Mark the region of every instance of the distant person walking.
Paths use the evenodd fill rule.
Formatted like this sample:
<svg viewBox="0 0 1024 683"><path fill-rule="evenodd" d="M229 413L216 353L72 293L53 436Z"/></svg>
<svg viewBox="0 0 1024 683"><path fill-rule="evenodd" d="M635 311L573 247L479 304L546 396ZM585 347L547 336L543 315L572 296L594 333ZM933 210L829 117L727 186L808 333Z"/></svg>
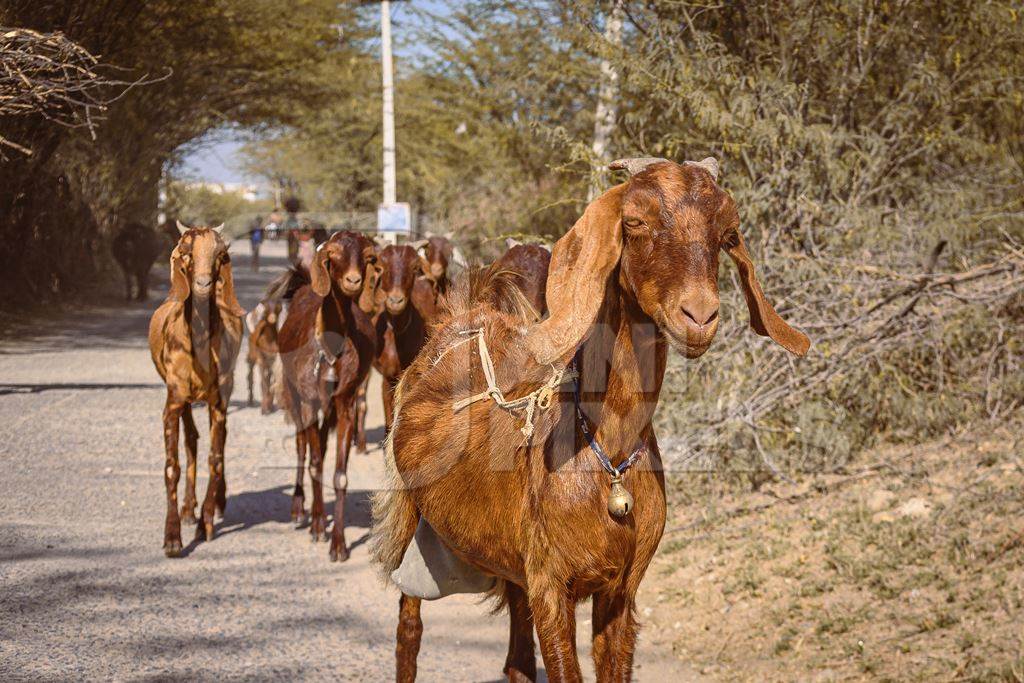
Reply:
<svg viewBox="0 0 1024 683"><path fill-rule="evenodd" d="M309 228L295 229L296 253L295 263L304 268L308 272L311 268L317 246L314 238L313 233Z"/></svg>
<svg viewBox="0 0 1024 683"><path fill-rule="evenodd" d="M263 226L267 238L273 240L278 239L282 221L283 219L279 209L275 208L267 219L267 223Z"/></svg>
<svg viewBox="0 0 1024 683"><path fill-rule="evenodd" d="M289 261L295 263L298 258L298 243L300 228L300 223L295 213L289 212L283 223L282 228L285 232L288 242L288 255Z"/></svg>
<svg viewBox="0 0 1024 683"><path fill-rule="evenodd" d="M264 238L264 234L262 224L262 217L257 216L251 225L249 233L252 259L252 272L259 272L259 256L260 248Z"/></svg>

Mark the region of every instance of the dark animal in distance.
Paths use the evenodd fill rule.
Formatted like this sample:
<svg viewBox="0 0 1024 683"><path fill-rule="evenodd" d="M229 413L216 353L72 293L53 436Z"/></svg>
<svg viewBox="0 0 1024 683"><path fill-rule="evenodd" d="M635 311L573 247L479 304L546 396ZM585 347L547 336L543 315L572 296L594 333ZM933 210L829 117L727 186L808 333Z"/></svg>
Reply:
<svg viewBox="0 0 1024 683"><path fill-rule="evenodd" d="M666 511L662 465L651 421L661 388L670 346L690 359L705 353L718 328L718 252L726 251L738 268L754 331L802 356L810 341L783 321L764 297L740 233L736 205L716 183L717 167L711 159L699 164L649 160L618 164L631 170L632 178L599 196L553 249L546 293L549 317L535 324L512 280L491 270L472 288L455 291L422 352L405 373L398 387L394 423L385 451L396 480L374 499L375 559L387 573L397 568L422 516L457 557L497 580L493 592L511 613L510 643L504 669L510 680L535 680L534 627L550 681L581 681L576 648L575 605L592 596L593 654L598 681L627 681L631 676L636 635L635 595L663 532ZM514 400L561 379L558 370L574 368L579 374L581 425L570 385L559 385L548 409L535 414L530 437L520 431L525 419L485 398L453 412L453 401L478 394L487 387L477 343L459 343L482 333L503 395ZM400 596L396 654L398 681L414 680L422 630L419 597ZM616 484L632 495L636 505L612 514L613 477L602 468L584 435L584 427L609 457L608 467L625 468Z"/></svg>
<svg viewBox="0 0 1024 683"><path fill-rule="evenodd" d="M344 535L344 506L347 488L347 465L354 425L354 399L356 391L369 372L376 349L376 334L369 315L373 308L373 287L376 280L376 255L372 241L357 232L339 232L317 249L310 270L310 284L299 287L292 297L287 316L278 334L278 346L282 369L282 400L296 429L297 479L293 496L292 517L297 523L305 517L303 479L306 454L308 449L312 499L310 514L310 532L314 541L328 539L322 487L323 463L329 430L337 429L336 461L333 482L336 498L329 556L334 561L344 561L349 557Z"/></svg>
<svg viewBox="0 0 1024 683"><path fill-rule="evenodd" d="M115 234L111 243L111 252L123 274L125 282L125 300L145 301L148 297L148 282L150 269L164 247L162 238L153 230L137 222L128 222ZM133 283L135 294L133 298Z"/></svg>
<svg viewBox="0 0 1024 683"><path fill-rule="evenodd" d="M209 483L201 511L202 523L197 525L197 539L213 540L215 514L223 515L226 504L224 457L227 409L232 391L234 368L241 342L244 311L236 299L228 250L219 233L221 228L188 228L179 224L181 237L170 258L170 290L165 301L152 315L148 336L152 359L167 388L163 420L166 459L164 473L167 500L164 551L168 557L177 557L182 550L180 521L195 522L195 487L198 435L191 409L193 403L203 401L208 404L210 419ZM177 489L180 473L178 453L179 423L184 425L187 468L185 498L180 515L177 508Z"/></svg>

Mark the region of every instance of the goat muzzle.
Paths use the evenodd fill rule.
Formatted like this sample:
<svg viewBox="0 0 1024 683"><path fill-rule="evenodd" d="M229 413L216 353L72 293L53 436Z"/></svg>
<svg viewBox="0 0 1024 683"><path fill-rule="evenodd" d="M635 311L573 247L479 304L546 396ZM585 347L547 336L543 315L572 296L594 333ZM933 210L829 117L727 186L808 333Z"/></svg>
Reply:
<svg viewBox="0 0 1024 683"><path fill-rule="evenodd" d="M387 297L385 302L388 312L394 315L402 313L407 305L407 297L403 294L392 294Z"/></svg>
<svg viewBox="0 0 1024 683"><path fill-rule="evenodd" d="M357 272L346 274L342 280L341 287L345 294L351 296L359 295L363 280L362 275Z"/></svg>

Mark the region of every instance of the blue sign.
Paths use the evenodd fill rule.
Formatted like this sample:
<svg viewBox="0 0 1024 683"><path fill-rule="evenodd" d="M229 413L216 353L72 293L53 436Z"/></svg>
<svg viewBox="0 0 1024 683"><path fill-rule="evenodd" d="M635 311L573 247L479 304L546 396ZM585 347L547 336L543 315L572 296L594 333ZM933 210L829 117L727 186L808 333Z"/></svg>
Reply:
<svg viewBox="0 0 1024 683"><path fill-rule="evenodd" d="M389 205L381 204L378 209L378 232L407 233L411 231L411 211L409 203L397 203Z"/></svg>

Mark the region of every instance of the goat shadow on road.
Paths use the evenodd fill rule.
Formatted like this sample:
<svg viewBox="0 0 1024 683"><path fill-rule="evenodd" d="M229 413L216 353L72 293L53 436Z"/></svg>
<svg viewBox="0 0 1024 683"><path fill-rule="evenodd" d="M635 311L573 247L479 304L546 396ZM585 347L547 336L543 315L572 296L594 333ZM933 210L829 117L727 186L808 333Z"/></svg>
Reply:
<svg viewBox="0 0 1024 683"><path fill-rule="evenodd" d="M221 537L246 531L267 523L291 524L292 485L281 485L262 490L242 492L228 497L224 518L215 525L214 544ZM371 497L374 491L362 490L352 490L347 492L345 504L345 525L347 529L352 527L369 528L371 524ZM192 540L182 551L180 557L185 558L201 545L202 541ZM368 533L348 543L349 551L367 541ZM329 520L333 517L334 500L324 500Z"/></svg>
<svg viewBox="0 0 1024 683"><path fill-rule="evenodd" d="M12 394L36 394L47 391L109 390L124 389L163 389L165 385L156 383L44 383L40 384L22 383L0 383L0 396Z"/></svg>

